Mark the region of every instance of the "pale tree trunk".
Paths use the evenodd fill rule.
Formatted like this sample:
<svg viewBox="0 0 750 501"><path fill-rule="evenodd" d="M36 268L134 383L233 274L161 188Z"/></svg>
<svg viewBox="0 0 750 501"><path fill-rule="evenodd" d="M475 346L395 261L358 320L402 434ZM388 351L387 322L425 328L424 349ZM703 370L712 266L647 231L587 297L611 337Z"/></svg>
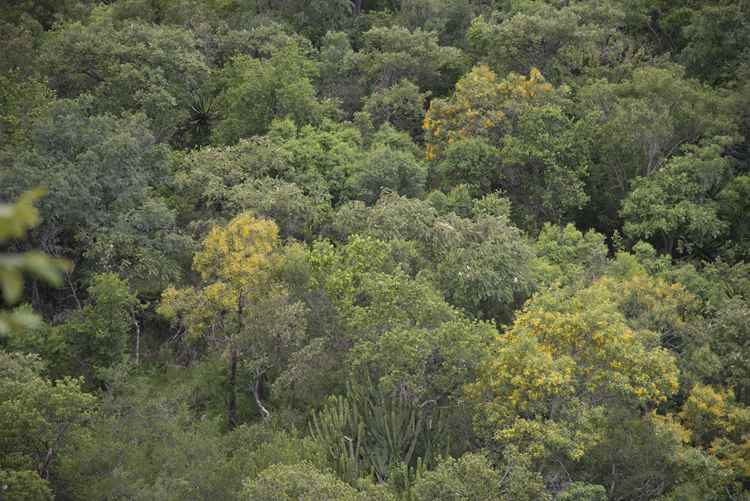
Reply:
<svg viewBox="0 0 750 501"><path fill-rule="evenodd" d="M256 375L255 382L252 388L253 395L256 403L263 418L263 419L267 419L270 417L270 413L267 408L263 405L261 397L260 392L262 381L265 371L256 370Z"/></svg>

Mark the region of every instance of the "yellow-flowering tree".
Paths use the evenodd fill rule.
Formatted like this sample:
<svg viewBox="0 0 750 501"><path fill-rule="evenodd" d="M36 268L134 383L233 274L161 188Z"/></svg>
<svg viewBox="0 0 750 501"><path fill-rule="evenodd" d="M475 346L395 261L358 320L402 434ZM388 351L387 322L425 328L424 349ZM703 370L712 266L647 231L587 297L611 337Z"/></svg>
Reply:
<svg viewBox="0 0 750 501"><path fill-rule="evenodd" d="M582 208L588 201L585 185L589 162L587 120L576 120L571 112L567 86L555 87L548 83L538 69L532 68L527 76L511 73L501 79L485 65L478 65L456 84L456 92L448 99L434 99L424 121L427 160L442 161L436 170L443 178L455 183L478 183L483 192L501 189L506 192L524 225L537 228L542 221L562 221L564 216ZM476 175L466 175L480 172L479 181Z"/></svg>
<svg viewBox="0 0 750 501"><path fill-rule="evenodd" d="M537 294L527 305L507 332L497 338L495 351L481 370L477 382L468 388L468 394L478 405L477 427L502 447L517 446L531 454L543 468L575 463L602 440L602 424L613 409L645 410L667 400L678 389L678 372L673 356L661 346L659 334L652 331L631 329L618 307L617 294L620 284L604 278L577 292L553 289Z"/></svg>
<svg viewBox="0 0 750 501"><path fill-rule="evenodd" d="M163 294L159 312L185 329L189 337L201 338L224 348L229 362L228 375L229 390L227 411L229 427L238 424L237 397L238 364L245 363L255 378L250 387L259 410L264 417L271 415L262 402L262 385L266 372L279 364L290 348L296 346L304 330L303 317L299 304L290 304L285 288L274 278L282 260L278 247L278 229L275 223L244 213L234 218L225 226L215 226L203 242L202 248L194 257L193 269L199 273L202 281L198 287L181 289L169 288Z"/></svg>
<svg viewBox="0 0 750 501"><path fill-rule="evenodd" d="M701 447L717 458L723 467L730 471L734 481L746 484L750 479L750 408L742 405L736 401L735 396L731 390L716 389L705 385L699 384L694 386L679 415L683 425L689 430L691 444Z"/></svg>
<svg viewBox="0 0 750 501"><path fill-rule="evenodd" d="M507 78L500 80L494 72L486 65L477 65L456 84L456 91L450 99L434 99L424 120L423 127L427 144L427 153L428 159L436 158L445 144L449 144L464 138L479 136L488 137L498 137L507 132L510 125L509 115L513 113L512 108L525 104L537 103L547 99L556 92L552 85L548 83L537 69L532 69L528 77L511 73Z"/></svg>

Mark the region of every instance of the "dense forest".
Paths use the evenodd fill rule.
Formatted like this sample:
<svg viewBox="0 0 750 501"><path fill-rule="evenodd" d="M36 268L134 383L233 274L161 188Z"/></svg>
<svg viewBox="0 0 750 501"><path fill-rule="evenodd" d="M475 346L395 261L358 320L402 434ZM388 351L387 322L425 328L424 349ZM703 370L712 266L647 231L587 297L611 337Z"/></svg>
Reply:
<svg viewBox="0 0 750 501"><path fill-rule="evenodd" d="M750 0L1 0L0 22L0 500L513 501L699 500L750 501Z"/></svg>

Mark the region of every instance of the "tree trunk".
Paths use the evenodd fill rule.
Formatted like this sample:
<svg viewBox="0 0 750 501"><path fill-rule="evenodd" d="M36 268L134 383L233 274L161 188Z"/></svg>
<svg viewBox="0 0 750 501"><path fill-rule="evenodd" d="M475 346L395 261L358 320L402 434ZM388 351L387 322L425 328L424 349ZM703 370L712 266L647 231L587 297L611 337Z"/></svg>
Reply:
<svg viewBox="0 0 750 501"><path fill-rule="evenodd" d="M228 380L229 384L228 407L227 411L228 417L228 426L230 430L235 428L238 423L237 408L237 397L236 390L238 354L236 348L231 347L229 356L230 360L229 371L229 376Z"/></svg>
<svg viewBox="0 0 750 501"><path fill-rule="evenodd" d="M140 366L140 344L141 332L140 325L136 316L135 310L133 308L131 311L132 318L136 332L135 349L135 360L136 366Z"/></svg>
<svg viewBox="0 0 750 501"><path fill-rule="evenodd" d="M266 419L270 417L270 413L267 408L263 404L260 395L261 386L264 373L263 371L256 371L256 378L255 383L252 389L256 404L261 412L263 419Z"/></svg>

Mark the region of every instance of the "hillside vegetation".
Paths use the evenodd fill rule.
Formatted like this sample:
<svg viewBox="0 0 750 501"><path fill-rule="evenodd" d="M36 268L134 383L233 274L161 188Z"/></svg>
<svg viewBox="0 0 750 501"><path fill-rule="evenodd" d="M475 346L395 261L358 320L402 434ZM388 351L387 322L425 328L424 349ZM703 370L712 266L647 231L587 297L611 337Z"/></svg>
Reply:
<svg viewBox="0 0 750 501"><path fill-rule="evenodd" d="M750 501L750 2L746 0L1 0L0 22L0 500L505 501Z"/></svg>

